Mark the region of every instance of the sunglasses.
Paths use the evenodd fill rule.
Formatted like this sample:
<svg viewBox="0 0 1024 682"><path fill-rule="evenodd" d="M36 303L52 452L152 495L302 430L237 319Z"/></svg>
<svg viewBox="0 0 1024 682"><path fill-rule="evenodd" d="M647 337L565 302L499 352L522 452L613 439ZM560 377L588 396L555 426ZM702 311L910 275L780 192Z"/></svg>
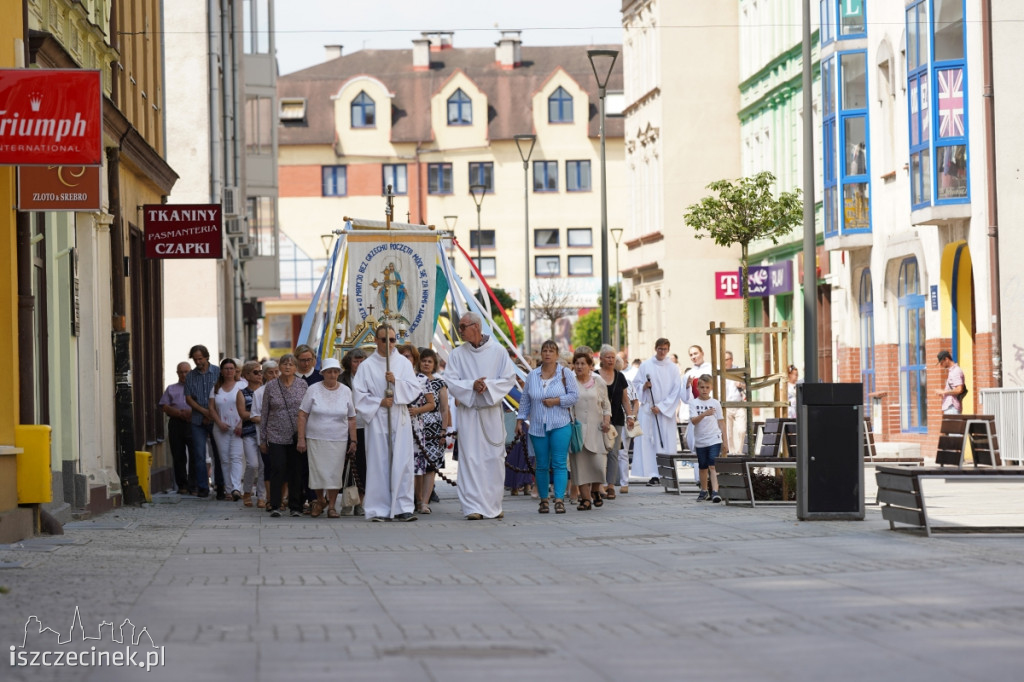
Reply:
<svg viewBox="0 0 1024 682"><path fill-rule="evenodd" d="M476 325L479 323L471 323L467 324L459 324L457 328L461 331Z"/></svg>
<svg viewBox="0 0 1024 682"><path fill-rule="evenodd" d="M397 339L393 337L391 338L377 338L377 342L380 343L388 342L393 343L397 343Z"/></svg>

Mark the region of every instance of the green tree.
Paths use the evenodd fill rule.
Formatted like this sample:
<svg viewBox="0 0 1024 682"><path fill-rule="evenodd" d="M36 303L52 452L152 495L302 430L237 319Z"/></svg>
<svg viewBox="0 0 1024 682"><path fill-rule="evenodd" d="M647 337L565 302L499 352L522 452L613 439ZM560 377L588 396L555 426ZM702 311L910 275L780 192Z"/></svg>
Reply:
<svg viewBox="0 0 1024 682"><path fill-rule="evenodd" d="M741 245L742 274L740 278L743 303L743 325L749 319L748 248L752 241L768 239L775 244L802 222L802 203L799 192L780 192L776 198L773 191L775 176L769 172L762 172L750 177L742 178L736 181L724 180L714 181L706 187L714 193L687 208L684 214L685 222L694 229L697 239L710 237L721 246ZM744 334L744 367L751 368L749 336ZM748 444L752 443L753 425L751 411L748 407ZM750 378L749 371L745 373L746 395L750 396Z"/></svg>
<svg viewBox="0 0 1024 682"><path fill-rule="evenodd" d="M596 302L599 307L580 317L574 325L573 330L572 342L574 347L585 345L591 348L596 352L600 349L602 332L601 317L601 299L597 298ZM625 303L618 294L620 284L616 283L609 287L609 296L614 308L614 301L618 301L619 308L620 344L624 346L623 340L627 338L626 313L627 308ZM615 310L610 310L612 317L610 321L611 330L614 336L615 324Z"/></svg>

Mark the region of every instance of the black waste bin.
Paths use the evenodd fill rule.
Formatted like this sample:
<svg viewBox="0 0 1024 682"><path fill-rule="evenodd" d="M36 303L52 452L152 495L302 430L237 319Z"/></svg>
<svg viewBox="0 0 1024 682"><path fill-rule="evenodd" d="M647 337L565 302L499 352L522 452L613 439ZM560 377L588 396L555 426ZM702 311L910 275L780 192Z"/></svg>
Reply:
<svg viewBox="0 0 1024 682"><path fill-rule="evenodd" d="M863 520L865 516L863 450L863 388L861 383L806 383L797 386L798 445L797 450L797 515L800 520Z"/></svg>

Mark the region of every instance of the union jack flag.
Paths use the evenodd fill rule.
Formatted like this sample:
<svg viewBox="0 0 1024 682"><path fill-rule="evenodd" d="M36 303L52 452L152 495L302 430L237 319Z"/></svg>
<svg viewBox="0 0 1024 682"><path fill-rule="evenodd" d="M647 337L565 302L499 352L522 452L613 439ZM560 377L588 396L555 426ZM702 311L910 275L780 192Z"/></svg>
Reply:
<svg viewBox="0 0 1024 682"><path fill-rule="evenodd" d="M939 136L944 138L964 136L963 69L944 69L937 72L938 90Z"/></svg>

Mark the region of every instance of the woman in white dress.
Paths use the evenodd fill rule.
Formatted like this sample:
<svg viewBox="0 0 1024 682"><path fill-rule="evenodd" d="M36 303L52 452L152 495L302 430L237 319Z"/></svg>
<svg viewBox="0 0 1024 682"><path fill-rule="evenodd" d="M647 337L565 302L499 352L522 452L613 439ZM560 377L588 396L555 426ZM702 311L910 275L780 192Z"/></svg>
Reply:
<svg viewBox="0 0 1024 682"><path fill-rule="evenodd" d="M248 384L244 379L238 378L238 369L236 361L231 358L225 358L220 365L220 373L210 396L210 410L214 423L213 435L220 455L221 467L225 488L231 491L231 500L238 501L242 499L242 480L245 464L242 436L242 419L237 409L237 393Z"/></svg>
<svg viewBox="0 0 1024 682"><path fill-rule="evenodd" d="M318 495L311 508L311 516L319 517L326 507L328 518L338 518L340 514L336 508L337 495L344 484L344 469L346 453L354 453L356 448L356 416L351 390L339 381L341 370L340 362L333 358L326 358L322 363L320 371L324 380L310 386L304 395L299 409L297 447L298 452L308 452L309 462L309 488Z"/></svg>

